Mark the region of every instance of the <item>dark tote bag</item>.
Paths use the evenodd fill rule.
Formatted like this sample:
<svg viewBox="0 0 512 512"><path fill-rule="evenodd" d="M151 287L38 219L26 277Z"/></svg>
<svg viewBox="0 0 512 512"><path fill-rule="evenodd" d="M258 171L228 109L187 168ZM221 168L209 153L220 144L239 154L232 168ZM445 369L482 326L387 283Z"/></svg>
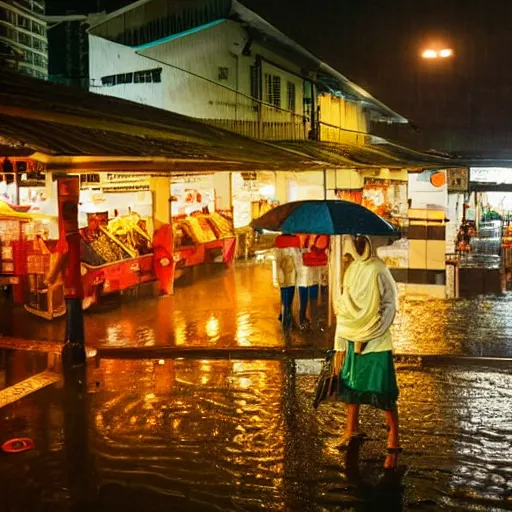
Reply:
<svg viewBox="0 0 512 512"><path fill-rule="evenodd" d="M315 389L313 403L313 407L316 409L322 402L336 400L338 396L340 387L340 371L344 364L345 352L338 352L334 350L329 350L326 355Z"/></svg>

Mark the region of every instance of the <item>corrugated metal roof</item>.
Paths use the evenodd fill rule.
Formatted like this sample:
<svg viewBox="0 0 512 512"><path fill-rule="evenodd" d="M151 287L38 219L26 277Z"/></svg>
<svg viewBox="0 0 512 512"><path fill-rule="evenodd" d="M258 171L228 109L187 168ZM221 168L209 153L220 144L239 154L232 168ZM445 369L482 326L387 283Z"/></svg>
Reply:
<svg viewBox="0 0 512 512"><path fill-rule="evenodd" d="M223 162L230 162L225 168L256 169L265 170L319 168L312 160L227 131L215 128L181 115L127 101L87 92L35 79L4 70L0 75L0 150L4 154L30 154L36 151L50 156L111 157L155 157L174 159L219 162L215 169L220 169Z"/></svg>
<svg viewBox="0 0 512 512"><path fill-rule="evenodd" d="M460 167L460 162L449 158L444 158L422 153L399 146L387 145L364 145L360 146L337 143L309 141L299 142L278 142L277 146L299 152L316 160L327 162L331 165L339 167L366 168L372 167L379 168L394 168L399 169L406 168L411 170L427 168L431 169L438 168Z"/></svg>

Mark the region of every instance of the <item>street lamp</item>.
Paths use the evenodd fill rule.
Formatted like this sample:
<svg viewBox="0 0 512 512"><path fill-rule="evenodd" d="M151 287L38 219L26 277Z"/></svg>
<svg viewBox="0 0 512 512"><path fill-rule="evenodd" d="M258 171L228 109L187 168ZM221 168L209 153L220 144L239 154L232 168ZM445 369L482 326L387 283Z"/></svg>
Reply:
<svg viewBox="0 0 512 512"><path fill-rule="evenodd" d="M447 58L453 56L453 50L448 48L440 50L439 55L440 58Z"/></svg>
<svg viewBox="0 0 512 512"><path fill-rule="evenodd" d="M444 48L440 50L430 48L424 50L421 55L423 59L429 59L448 58L453 56L454 54L453 50L449 48Z"/></svg>
<svg viewBox="0 0 512 512"><path fill-rule="evenodd" d="M428 49L423 51L422 56L425 59L436 59L438 56L438 54L436 50L430 49Z"/></svg>

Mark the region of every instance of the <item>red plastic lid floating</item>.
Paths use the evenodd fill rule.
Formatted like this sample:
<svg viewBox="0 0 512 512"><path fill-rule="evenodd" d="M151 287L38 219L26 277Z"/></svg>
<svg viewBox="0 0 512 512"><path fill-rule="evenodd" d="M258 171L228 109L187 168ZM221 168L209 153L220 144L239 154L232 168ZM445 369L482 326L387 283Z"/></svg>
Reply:
<svg viewBox="0 0 512 512"><path fill-rule="evenodd" d="M29 450L34 448L34 442L29 438L14 438L4 443L1 447L2 450L7 453L18 453Z"/></svg>

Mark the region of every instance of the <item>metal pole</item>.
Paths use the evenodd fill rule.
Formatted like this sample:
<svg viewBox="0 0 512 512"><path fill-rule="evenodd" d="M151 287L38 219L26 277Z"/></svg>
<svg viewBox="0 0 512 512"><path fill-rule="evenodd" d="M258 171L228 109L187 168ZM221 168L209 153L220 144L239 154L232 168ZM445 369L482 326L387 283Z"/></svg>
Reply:
<svg viewBox="0 0 512 512"><path fill-rule="evenodd" d="M64 294L66 305L66 338L62 353L64 364L71 365L84 364L86 359L83 311L82 306L83 291L81 273L80 250L80 234L78 228L78 207L80 183L79 176L58 178L58 185L59 220L60 230L60 251L64 253L66 262L64 273Z"/></svg>
<svg viewBox="0 0 512 512"><path fill-rule="evenodd" d="M63 349L63 359L68 359L73 365L85 363L86 357L85 347L84 318L82 304L83 294L81 284L80 259L80 234L77 232L66 236L66 240L68 245L68 260L65 283L66 321L66 334L65 345Z"/></svg>

